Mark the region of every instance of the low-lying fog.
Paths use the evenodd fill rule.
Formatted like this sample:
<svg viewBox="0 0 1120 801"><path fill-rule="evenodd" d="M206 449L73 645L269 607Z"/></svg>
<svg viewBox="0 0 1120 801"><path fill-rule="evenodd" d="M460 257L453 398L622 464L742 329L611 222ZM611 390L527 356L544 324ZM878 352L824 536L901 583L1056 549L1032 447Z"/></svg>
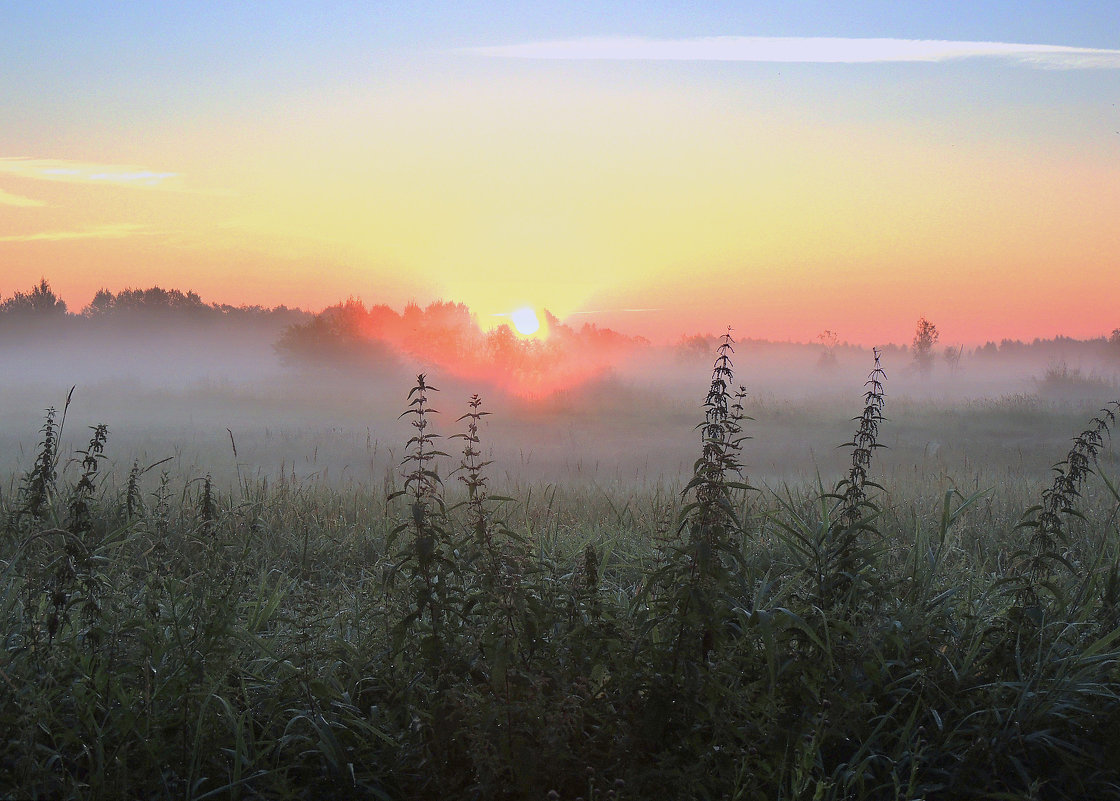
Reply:
<svg viewBox="0 0 1120 801"><path fill-rule="evenodd" d="M489 414L480 432L495 488L538 482L585 482L607 487L682 480L699 454L699 423L715 357L714 340L670 347L640 345L616 354L614 366L580 385L528 398L460 375L442 365L403 356L340 366L282 359L274 346L280 333L275 326L218 322L206 325L134 325L100 332L0 331L0 466L8 492L33 461L46 406L61 410L71 386L75 386L63 437L63 457L85 447L91 424L109 425L108 464L120 474L138 459L142 466L173 456L162 468L189 478L211 473L221 487L232 487L238 480L279 477L381 487L396 470L413 430L401 415L418 372L435 386L433 429L444 437L464 430L469 396L479 393ZM980 353L965 349L955 368L940 353L930 375L919 373L905 348L885 348L886 417L874 471L939 483L1042 482L1095 410L1118 396L1120 359L1085 357L1072 345L1070 354L1018 352ZM827 486L841 476L849 451L836 447L851 438L873 359L870 349L838 346L833 364L822 365L822 346L744 342L734 345L735 382L747 388L747 422L743 458L749 480L756 486L815 483L818 472ZM451 455L440 473L457 464L463 441L444 438L440 447ZM1104 459L1117 463L1110 445Z"/></svg>

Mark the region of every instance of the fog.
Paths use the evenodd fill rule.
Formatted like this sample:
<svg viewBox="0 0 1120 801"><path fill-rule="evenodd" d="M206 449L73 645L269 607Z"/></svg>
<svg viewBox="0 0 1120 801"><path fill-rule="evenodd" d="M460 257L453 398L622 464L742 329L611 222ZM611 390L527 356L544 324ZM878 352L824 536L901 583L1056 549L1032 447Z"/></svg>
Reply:
<svg viewBox="0 0 1120 801"><path fill-rule="evenodd" d="M420 352L382 346L340 360L335 353L293 355L275 347L292 323L263 316L260 320L171 321L139 318L110 325L4 326L0 331L0 468L10 493L34 458L46 407L61 409L74 386L62 442L63 461L88 442L88 425L108 424L107 466L121 475L137 460L142 467L169 458L158 468L189 479L210 473L223 489L262 480L381 487L399 484L399 464L412 429L401 416L418 373L440 391L432 394L432 428L444 437L463 431L468 399L477 392L488 413L479 432L495 490L541 483L592 485L608 491L687 481L699 452L699 433L718 337L695 337L670 347L568 328L561 383L533 378L521 392L513 372L494 362L476 376L468 365L430 356L440 347L429 341ZM901 347L884 347L880 360L887 375L885 421L873 473L940 486L1042 482L1096 409L1120 396L1120 363L1104 349L1068 340L1049 347L963 350L955 367L939 356L928 375L915 367L912 353ZM850 455L841 445L851 438L864 402L864 382L874 363L871 349L836 345L828 358L822 345L742 341L734 344L735 383L747 388L744 470L755 487L836 483ZM442 439L443 476L458 464L462 440ZM1103 458L1115 465L1111 444ZM546 361L531 366L547 372Z"/></svg>

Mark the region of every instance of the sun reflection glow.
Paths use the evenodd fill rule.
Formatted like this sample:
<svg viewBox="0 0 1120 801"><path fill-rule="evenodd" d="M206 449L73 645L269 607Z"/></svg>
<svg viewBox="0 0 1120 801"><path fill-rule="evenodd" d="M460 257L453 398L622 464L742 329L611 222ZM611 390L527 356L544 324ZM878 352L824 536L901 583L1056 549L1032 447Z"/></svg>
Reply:
<svg viewBox="0 0 1120 801"><path fill-rule="evenodd" d="M608 372L613 366L627 362L648 345L648 341L587 323L577 328L562 322L547 310L524 309L500 314L504 322L484 330L478 318L465 304L439 301L422 308L412 303L399 313L384 304L367 308L361 301L352 299L325 310L306 323L294 325L284 333L280 347L286 357L310 359L317 363L330 358L355 358L381 370L391 365L419 366L475 383L484 383L523 398L544 398L562 390L573 390Z"/></svg>

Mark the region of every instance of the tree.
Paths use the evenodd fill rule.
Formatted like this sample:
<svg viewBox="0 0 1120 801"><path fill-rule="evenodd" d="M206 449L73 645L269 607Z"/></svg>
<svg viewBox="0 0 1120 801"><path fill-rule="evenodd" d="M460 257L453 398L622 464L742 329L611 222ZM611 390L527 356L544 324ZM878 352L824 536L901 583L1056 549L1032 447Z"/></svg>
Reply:
<svg viewBox="0 0 1120 801"><path fill-rule="evenodd" d="M100 288L96 293L93 299L90 303L81 313L88 317L102 316L111 313L114 308L116 299L112 292L104 288Z"/></svg>
<svg viewBox="0 0 1120 801"><path fill-rule="evenodd" d="M912 347L915 364L922 373L928 374L932 369L934 361L934 347L938 342L940 335L935 325L931 323L922 316L918 321Z"/></svg>
<svg viewBox="0 0 1120 801"><path fill-rule="evenodd" d="M955 374L959 366L961 358L963 354L963 345L956 347L947 344L943 352L943 357L950 370L950 374Z"/></svg>
<svg viewBox="0 0 1120 801"><path fill-rule="evenodd" d="M21 315L25 314L44 315L65 315L67 308L66 303L54 293L46 279L42 278L38 285L34 287L27 293L17 291L13 296L0 303L0 314Z"/></svg>
<svg viewBox="0 0 1120 801"><path fill-rule="evenodd" d="M827 329L818 334L817 339L823 347L823 349L818 360L818 366L821 368L830 368L835 367L837 362L836 349L839 343L839 336L831 330Z"/></svg>

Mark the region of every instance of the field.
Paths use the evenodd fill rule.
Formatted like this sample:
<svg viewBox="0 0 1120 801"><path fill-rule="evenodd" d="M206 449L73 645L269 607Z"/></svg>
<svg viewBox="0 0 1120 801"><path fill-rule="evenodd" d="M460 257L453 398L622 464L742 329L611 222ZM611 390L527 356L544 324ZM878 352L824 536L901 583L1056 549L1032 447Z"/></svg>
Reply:
<svg viewBox="0 0 1120 801"><path fill-rule="evenodd" d="M0 4L0 366L0 799L203 801L1120 801L1120 225L1120 55L1114 3L900 2L192 3L68 1Z"/></svg>
<svg viewBox="0 0 1120 801"><path fill-rule="evenodd" d="M731 365L709 357L670 389L620 377L534 405L503 398L469 407L469 390L391 374L366 383L327 378L278 384L199 380L189 390L121 389L111 381L76 390L68 410L57 377L4 389L0 611L6 635L0 661L0 796L110 798L560 798L565 799L1120 798L1120 552L1118 462L1108 436L1116 406L1048 401L1025 384L1000 395L893 393L893 380L847 364L798 395L763 379L739 402Z"/></svg>

